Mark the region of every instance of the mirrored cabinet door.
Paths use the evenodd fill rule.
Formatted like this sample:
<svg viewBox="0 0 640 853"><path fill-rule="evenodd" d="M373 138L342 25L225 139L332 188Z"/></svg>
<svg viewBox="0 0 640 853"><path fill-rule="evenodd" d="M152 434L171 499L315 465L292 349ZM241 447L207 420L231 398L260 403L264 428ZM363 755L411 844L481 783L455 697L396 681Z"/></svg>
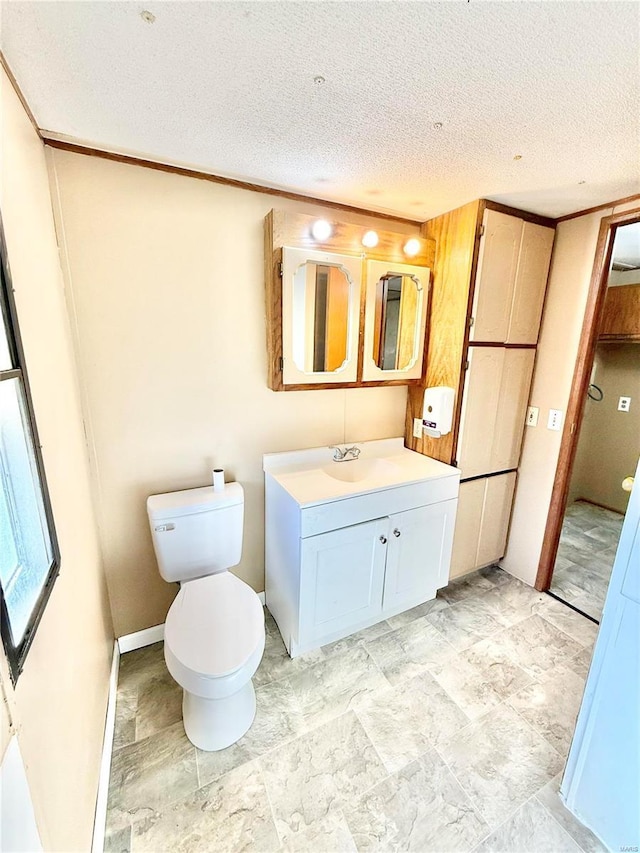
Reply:
<svg viewBox="0 0 640 853"><path fill-rule="evenodd" d="M366 264L366 302L363 371L362 377L364 381L398 380L420 378L422 370L428 302L429 271L427 267L368 260Z"/></svg>
<svg viewBox="0 0 640 853"><path fill-rule="evenodd" d="M361 278L361 258L337 254L284 247L282 251L282 327L283 381L285 385L317 383L337 383L357 381Z"/></svg>

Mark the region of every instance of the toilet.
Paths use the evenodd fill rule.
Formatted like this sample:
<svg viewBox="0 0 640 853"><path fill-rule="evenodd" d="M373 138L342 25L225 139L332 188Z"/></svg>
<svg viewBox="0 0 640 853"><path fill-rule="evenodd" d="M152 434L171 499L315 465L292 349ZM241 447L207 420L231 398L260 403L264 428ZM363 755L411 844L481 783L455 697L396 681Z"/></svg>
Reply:
<svg viewBox="0 0 640 853"><path fill-rule="evenodd" d="M183 722L187 737L198 748L209 751L221 750L235 743L251 726L257 710L252 678L261 662L265 644L264 611L258 595L245 583L227 570L241 561L245 493L239 483L228 483L220 490L207 487L149 496L147 509L159 571L165 582L180 582L180 589L166 617L164 639L165 662L170 673L183 690Z"/></svg>

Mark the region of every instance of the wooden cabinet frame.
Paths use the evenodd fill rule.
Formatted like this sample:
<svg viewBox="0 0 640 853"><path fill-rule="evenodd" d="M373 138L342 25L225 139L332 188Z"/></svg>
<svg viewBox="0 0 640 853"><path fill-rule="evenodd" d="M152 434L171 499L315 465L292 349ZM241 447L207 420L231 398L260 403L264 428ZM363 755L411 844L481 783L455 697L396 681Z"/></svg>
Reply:
<svg viewBox="0 0 640 853"><path fill-rule="evenodd" d="M364 381L362 377L366 296L365 260L375 260L403 265L410 264L426 267L433 271L436 248L435 240L429 235L412 234L376 229L380 241L374 249L364 249L361 239L368 226L351 224L331 219L333 234L320 245L310 237L311 226L318 217L273 210L265 217L264 234L267 351L267 378L269 387L275 391L284 391L384 386L389 385L420 385L423 381L426 358L426 345L422 358L420 378ZM280 274L283 245L354 256L361 259L363 266L362 284L360 298L357 381L349 382L319 382L284 385L282 374L283 343L282 338L282 279ZM421 249L414 257L407 257L403 251L404 244L412 236L420 237ZM428 331L432 289L430 285L427 297L427 311L425 327Z"/></svg>

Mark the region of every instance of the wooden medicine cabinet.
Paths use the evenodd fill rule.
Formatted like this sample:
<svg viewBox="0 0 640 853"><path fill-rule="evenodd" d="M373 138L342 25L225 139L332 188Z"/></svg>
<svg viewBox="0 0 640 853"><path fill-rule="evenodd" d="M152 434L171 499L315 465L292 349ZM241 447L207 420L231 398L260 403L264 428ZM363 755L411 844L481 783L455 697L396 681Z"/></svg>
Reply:
<svg viewBox="0 0 640 853"><path fill-rule="evenodd" d="M397 384L414 384L422 379L430 292L430 271L435 253L435 241L415 235L380 230L373 232L365 227L337 221L320 221L326 232L313 237L318 218L272 210L265 219L265 265L269 388L276 391ZM377 238L376 246L365 247L362 241L372 243Z"/></svg>

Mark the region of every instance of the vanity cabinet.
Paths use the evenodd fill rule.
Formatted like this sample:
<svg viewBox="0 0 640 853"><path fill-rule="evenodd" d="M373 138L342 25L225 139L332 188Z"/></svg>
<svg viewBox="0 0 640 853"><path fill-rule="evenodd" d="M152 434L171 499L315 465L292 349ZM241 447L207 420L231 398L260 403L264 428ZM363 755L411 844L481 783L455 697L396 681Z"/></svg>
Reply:
<svg viewBox="0 0 640 853"><path fill-rule="evenodd" d="M514 344L536 344L538 335L554 236L554 229L525 221L515 216L488 209L483 214L482 231L470 324L469 342L502 342Z"/></svg>
<svg viewBox="0 0 640 853"><path fill-rule="evenodd" d="M406 442L408 447L462 469L460 506L454 544L453 569L458 575L501 558L523 439L537 344L555 232L553 221L480 199L424 224L423 235L436 240L438 247L433 272L431 313L426 370L422 388L409 388ZM412 428L415 418L421 418L424 388L440 385L449 386L456 392L453 430L443 437L415 437ZM489 536L490 505L506 501L493 516L499 526ZM490 475L513 472L509 480L492 479Z"/></svg>
<svg viewBox="0 0 640 853"><path fill-rule="evenodd" d="M451 579L496 562L504 556L516 478L516 471L491 477L474 479L461 483L451 563Z"/></svg>
<svg viewBox="0 0 640 853"><path fill-rule="evenodd" d="M276 620L290 656L296 656L346 636L435 597L437 590L448 582L457 504L459 472L448 466L418 457L418 482L399 483L394 469L412 464L416 455L402 448L402 439L397 439L394 459L388 464L397 485L372 489L366 481L330 486L323 466L310 470L280 469L272 459L286 454L273 454L265 465L266 510L265 577L266 605ZM323 491L324 499L300 503L309 493L304 484L315 480Z"/></svg>
<svg viewBox="0 0 640 853"><path fill-rule="evenodd" d="M464 388L458 452L458 465L461 469L463 479L516 468L518 464L525 424L525 419L535 355L534 349L515 349L499 347L470 347Z"/></svg>

